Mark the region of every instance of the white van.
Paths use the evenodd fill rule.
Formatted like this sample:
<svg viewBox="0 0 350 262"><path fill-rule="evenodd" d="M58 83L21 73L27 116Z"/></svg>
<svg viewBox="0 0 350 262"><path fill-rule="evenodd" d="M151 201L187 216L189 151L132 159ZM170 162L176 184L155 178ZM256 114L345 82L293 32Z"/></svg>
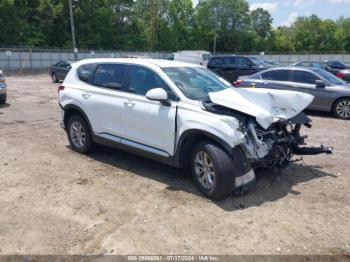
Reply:
<svg viewBox="0 0 350 262"><path fill-rule="evenodd" d="M185 62L202 65L202 66L207 67L208 62L211 57L211 53L206 51L181 51L174 54L174 58L173 60Z"/></svg>

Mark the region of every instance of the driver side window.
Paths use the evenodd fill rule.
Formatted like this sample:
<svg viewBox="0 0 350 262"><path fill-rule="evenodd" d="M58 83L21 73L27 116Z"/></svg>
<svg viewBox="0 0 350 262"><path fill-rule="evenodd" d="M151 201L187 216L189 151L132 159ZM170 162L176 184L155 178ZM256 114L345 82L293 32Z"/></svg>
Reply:
<svg viewBox="0 0 350 262"><path fill-rule="evenodd" d="M152 71L146 68L139 66L134 66L131 71L130 82L130 84L127 91L128 92L140 95L145 96L148 91L155 88L162 88L167 92L169 100L177 100L176 96L172 91L160 77Z"/></svg>

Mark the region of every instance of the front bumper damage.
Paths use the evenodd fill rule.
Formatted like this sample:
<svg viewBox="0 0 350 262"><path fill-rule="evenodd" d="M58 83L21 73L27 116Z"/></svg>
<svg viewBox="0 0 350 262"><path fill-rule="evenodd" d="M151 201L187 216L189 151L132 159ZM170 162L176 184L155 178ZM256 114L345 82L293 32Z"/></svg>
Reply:
<svg viewBox="0 0 350 262"><path fill-rule="evenodd" d="M281 121L276 123L266 130L262 128L251 120L246 124L245 137L246 137L245 142L240 146L242 153L243 151L244 158L239 158L235 160L235 167L244 162L246 167L245 169L241 171L235 179L235 188L241 188L251 184L255 181L255 175L254 170L258 168L267 168L276 171L279 169L287 168L291 163L298 161L293 159L293 156L298 155L307 155L332 154L333 148L321 145L320 147L307 147L305 142L306 136L301 136L300 131L302 126L309 128L311 128L311 121L303 112L293 118L286 121ZM237 158L237 153L235 157Z"/></svg>

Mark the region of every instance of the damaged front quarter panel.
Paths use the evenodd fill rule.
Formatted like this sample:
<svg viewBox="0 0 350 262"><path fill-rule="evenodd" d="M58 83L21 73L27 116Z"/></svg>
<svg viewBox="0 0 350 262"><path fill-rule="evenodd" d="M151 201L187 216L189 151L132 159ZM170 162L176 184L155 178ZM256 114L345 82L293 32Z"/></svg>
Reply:
<svg viewBox="0 0 350 262"><path fill-rule="evenodd" d="M304 147L306 136L301 136L300 131L302 126L311 127L311 121L302 111L312 102L313 96L296 92L288 91L257 89L229 89L220 92L210 93L210 101L204 102L204 106L209 110L221 114L228 114L240 120L242 133L244 134L244 151L251 164L254 168L260 167L273 169L286 168L292 161L293 155L313 155L325 153L329 154L332 153L332 148L322 146L320 147Z"/></svg>

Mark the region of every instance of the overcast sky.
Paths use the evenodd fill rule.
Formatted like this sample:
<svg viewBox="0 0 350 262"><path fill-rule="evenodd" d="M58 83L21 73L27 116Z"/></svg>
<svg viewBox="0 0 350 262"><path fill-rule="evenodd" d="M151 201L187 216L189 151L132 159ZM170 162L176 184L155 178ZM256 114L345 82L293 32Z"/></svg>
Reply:
<svg viewBox="0 0 350 262"><path fill-rule="evenodd" d="M308 16L312 14L315 14L324 19L327 18L336 19L341 16L350 17L350 0L248 0L251 10L261 7L269 11L275 21L273 23L275 27L282 25L288 25L294 22L295 18L299 16ZM193 0L195 5L199 0Z"/></svg>

